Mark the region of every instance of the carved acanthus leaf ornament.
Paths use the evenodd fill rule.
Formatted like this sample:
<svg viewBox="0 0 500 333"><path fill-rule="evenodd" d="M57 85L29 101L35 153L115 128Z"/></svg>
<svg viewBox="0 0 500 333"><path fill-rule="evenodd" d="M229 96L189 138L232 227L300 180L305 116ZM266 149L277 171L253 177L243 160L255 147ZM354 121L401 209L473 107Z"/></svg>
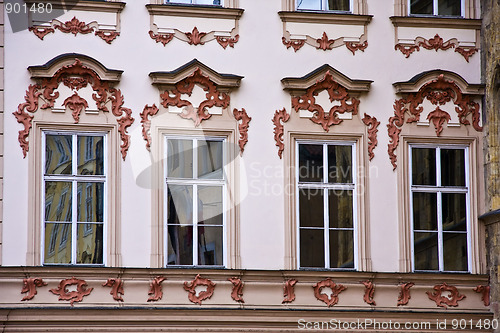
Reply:
<svg viewBox="0 0 500 333"><path fill-rule="evenodd" d="M490 304L490 286L486 285L479 285L472 289L477 293L480 293L481 295L481 299L483 302L484 306L489 306Z"/></svg>
<svg viewBox="0 0 500 333"><path fill-rule="evenodd" d="M32 300L37 293L37 289L35 288L45 286L47 285L46 281L45 283L42 278L26 278L24 279L23 280L23 287L21 291L21 293L26 293L26 295L20 300L22 301Z"/></svg>
<svg viewBox="0 0 500 333"><path fill-rule="evenodd" d="M376 304L375 300L373 299L374 297L375 287L372 281L366 280L368 281L362 281L361 283L365 286L365 290L363 298L364 302L371 305L375 306Z"/></svg>
<svg viewBox="0 0 500 333"><path fill-rule="evenodd" d="M339 297L338 297L341 292L348 288L340 284L336 284L329 278L326 279L321 281L317 283L313 286L314 292L315 297L319 300L323 302L329 307L331 307L338 303ZM331 290L331 294L329 295L322 293L323 288L328 288Z"/></svg>
<svg viewBox="0 0 500 333"><path fill-rule="evenodd" d="M459 46L459 41L455 38L450 39L445 42L442 37L437 34L432 38L428 39L421 37L415 38L414 44L405 44L399 43L395 45L395 50L400 50L405 56L407 59L414 51L420 51L420 46L428 50L435 50L436 52L439 50L447 50L454 47L456 53L457 52L463 56L466 61L469 62L469 58L479 50L474 47L465 47Z"/></svg>
<svg viewBox="0 0 500 333"><path fill-rule="evenodd" d="M278 155L281 160L284 147L283 135L284 133L284 123L288 121L290 117L290 116L286 111L284 107L282 110L276 110L273 118L272 119L274 126L274 137L276 144L275 144L278 148Z"/></svg>
<svg viewBox="0 0 500 333"><path fill-rule="evenodd" d="M124 301L121 295L124 295L124 283L122 279L118 278L109 278L103 285L103 287L111 287L110 295L112 295L114 300L123 302Z"/></svg>
<svg viewBox="0 0 500 333"><path fill-rule="evenodd" d="M407 305L409 301L410 298L411 300L410 288L414 286L415 284L412 282L408 282L400 285L400 290L399 292L397 306Z"/></svg>
<svg viewBox="0 0 500 333"><path fill-rule="evenodd" d="M284 287L284 294L283 292L284 298L282 304L288 303L292 303L295 299L296 298L295 293L294 287L295 285L298 281L295 279L289 279L285 282Z"/></svg>
<svg viewBox="0 0 500 333"><path fill-rule="evenodd" d="M166 278L162 276L158 276L154 278L153 277L153 281L151 281L149 290L148 295L152 295L147 300L148 302L161 300L163 295L162 285L161 285L164 280L166 280Z"/></svg>
<svg viewBox="0 0 500 333"><path fill-rule="evenodd" d="M467 119L470 115L472 121L472 127L477 131L482 131L482 127L479 125L480 119L479 104L473 101L471 96L462 94L461 90L454 81L445 79L442 73L439 77L423 85L417 93L408 93L406 97L396 100L394 106L394 116L389 118L388 131L390 139L388 146L388 153L394 170L397 166L397 157L395 152L399 144L399 138L403 125L413 123L420 121L420 115L424 110L422 104L426 98L430 103L437 106L435 110L429 113L427 119L433 122L436 130L436 135L440 136L444 123L450 121L450 115L439 108L439 106L451 102L455 105L455 110L457 113L460 124L470 126L471 122Z"/></svg>
<svg viewBox="0 0 500 333"><path fill-rule="evenodd" d="M282 37L282 42L287 48L287 49L291 47L294 49L294 52L297 52L299 49L303 47L306 41L305 40L293 39L288 40L284 37Z"/></svg>
<svg viewBox="0 0 500 333"><path fill-rule="evenodd" d="M458 306L458 302L467 297L459 293L458 289L454 286L450 286L445 283L440 285L436 285L432 288L435 290L431 293L429 291L425 293L428 295L429 299L434 301L438 307L442 307L446 308L447 306L456 307Z"/></svg>
<svg viewBox="0 0 500 333"><path fill-rule="evenodd" d="M24 129L19 131L18 139L25 158L29 148L28 138L32 125L33 113L40 109L44 110L53 108L56 100L59 96L57 89L61 83L74 90L78 90L89 85L95 93L91 96L96 103L98 110L105 112L111 112L117 118L116 120L119 125L118 131L121 139L121 150L122 158L125 160L130 143L130 138L127 132L128 128L133 124L134 120L131 109L123 107L124 101L123 95L119 89L111 88L108 83L100 79L96 72L82 64L83 63L76 57L74 64L63 66L50 78L42 80L41 84L30 85L27 90L24 103L19 104L17 111L13 113L19 123L24 125ZM75 123L79 123L79 115L83 107L87 107L87 102L75 93L73 96L65 100L63 104L72 110ZM111 103L111 111L106 104ZM44 103L40 107L39 103L40 101Z"/></svg>
<svg viewBox="0 0 500 333"><path fill-rule="evenodd" d="M188 293L188 299L193 303L201 305L203 301L212 297L216 285L217 284L206 278L202 278L198 273L193 281L188 282L184 282L184 288ZM200 291L198 294L195 288L199 286L205 286L207 290Z"/></svg>
<svg viewBox="0 0 500 333"><path fill-rule="evenodd" d="M230 101L230 96L223 92L219 92L216 85L212 82L208 76L204 76L200 68L196 68L193 74L177 83L173 89L166 91L160 95L162 105L166 108L169 106L175 106L181 108L185 107L184 111L179 114L182 118L194 120L193 121L196 127L199 126L202 121L210 118L211 114L208 113L208 109L215 106L217 107L228 108ZM197 85L201 86L206 93L206 99L199 104L196 108L192 105L190 101L181 99L181 95L186 94L190 97L196 84Z"/></svg>
<svg viewBox="0 0 500 333"><path fill-rule="evenodd" d="M244 148L246 144L248 141L248 132L249 122L250 122L252 118L248 116L247 112L243 107L241 111L240 111L236 109L233 110L233 114L235 118L237 121L241 121L242 122L238 124L238 129L240 136L239 142L240 154L243 154Z"/></svg>
<svg viewBox="0 0 500 333"><path fill-rule="evenodd" d="M191 45L204 45L205 42L202 42L201 39L207 35L207 33L198 31L197 27L194 27L192 31L193 32L185 32L185 34L188 39L188 44Z"/></svg>
<svg viewBox="0 0 500 333"><path fill-rule="evenodd" d="M216 39L219 44L225 49L229 46L232 48L234 48L234 44L238 42L239 40L239 34L237 34L233 37L230 37L216 36Z"/></svg>
<svg viewBox="0 0 500 333"><path fill-rule="evenodd" d="M174 37L174 34L172 33L155 34L154 32L150 30L149 33L150 37L158 43L162 43L163 45L164 46L170 42Z"/></svg>
<svg viewBox="0 0 500 333"><path fill-rule="evenodd" d="M230 281L233 285L231 293L231 298L235 301L240 303L244 303L244 301L242 297L243 295L243 289L244 285L241 279L237 277L232 277L227 279Z"/></svg>
<svg viewBox="0 0 500 333"><path fill-rule="evenodd" d="M379 124L380 126L380 121L377 121L377 118L373 116L373 117L365 113L364 118L362 118L363 123L367 126L368 126L368 153L370 162L374 157L374 153L373 151L376 146L377 146L378 142L377 136L378 128Z"/></svg>
<svg viewBox="0 0 500 333"><path fill-rule="evenodd" d="M81 302L85 296L89 296L93 289L94 288L87 288L87 284L85 280L78 279L74 277L62 280L59 285L57 289L50 289L50 293L51 292L56 295L59 295L59 300L63 300L70 301L72 307L74 302ZM68 286L72 286L76 284L76 291L68 291Z"/></svg>

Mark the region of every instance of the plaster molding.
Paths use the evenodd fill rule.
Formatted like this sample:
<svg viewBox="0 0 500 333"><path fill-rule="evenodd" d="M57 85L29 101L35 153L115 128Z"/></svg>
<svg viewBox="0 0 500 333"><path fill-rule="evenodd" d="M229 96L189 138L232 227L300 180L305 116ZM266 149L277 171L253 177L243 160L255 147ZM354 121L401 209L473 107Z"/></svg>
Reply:
<svg viewBox="0 0 500 333"><path fill-rule="evenodd" d="M111 287L110 295L112 295L114 300L123 302L124 301L121 295L124 295L124 283L122 279L118 278L110 278L101 286L106 287Z"/></svg>
<svg viewBox="0 0 500 333"><path fill-rule="evenodd" d="M87 281L73 277L69 279L64 279L59 283L58 287L50 290L50 292L54 294L59 296L58 300L61 301L61 300L70 301L72 307L74 302L81 302L85 296L89 296L94 288L87 288ZM76 284L76 291L68 291L68 287Z"/></svg>
<svg viewBox="0 0 500 333"><path fill-rule="evenodd" d="M209 279L200 277L200 274L197 274L194 280L188 282L184 282L184 288L188 293L188 299L193 303L201 305L204 300L211 298L214 292L216 284ZM197 293L196 287L205 285L206 289Z"/></svg>
<svg viewBox="0 0 500 333"><path fill-rule="evenodd" d="M284 149L284 141L283 137L284 131L284 123L288 121L290 119L290 115L286 111L284 107L282 110L276 110L273 119L272 117L272 121L274 125L274 139L276 143L275 145L278 147L278 155L280 159L282 158L282 154Z"/></svg>
<svg viewBox="0 0 500 333"><path fill-rule="evenodd" d="M123 107L124 99L121 90L111 87L111 83L120 78L121 71L109 70L92 58L76 54L67 54L55 58L44 65L40 66L29 67L31 74L39 83L29 86L25 97L25 103L19 104L17 111L13 113L19 123L23 124L24 129L19 131L18 139L25 158L29 148L28 138L32 126L33 114L40 109L45 110L53 108L55 103L59 96L57 89L61 83L76 91L85 87L90 86L95 93L92 96L97 105L98 110L104 112L111 112L117 119L121 141L121 151L123 160L125 160L130 143L130 138L127 132L129 127L133 124L134 120L131 109ZM70 98L65 100L63 104L71 109L75 123L79 123L79 115L83 108L87 106L87 102L76 93ZM101 79L99 72L110 81ZM89 68L85 64L90 64Z"/></svg>
<svg viewBox="0 0 500 333"><path fill-rule="evenodd" d="M162 276L157 276L153 278L153 279L150 283L150 287L147 295L152 295L148 298L147 302L157 301L161 300L163 296L162 283L166 278Z"/></svg>
<svg viewBox="0 0 500 333"><path fill-rule="evenodd" d="M430 300L434 301L438 307L442 307L447 308L447 306L456 307L458 306L458 302L467 297L459 293L458 289L454 286L450 286L445 282L440 285L434 286L434 290L432 293L428 291L427 294ZM442 295L444 291L445 295Z"/></svg>
<svg viewBox="0 0 500 333"><path fill-rule="evenodd" d="M23 301L32 300L37 293L37 287L47 286L47 283L42 280L44 279L38 278L26 278L24 279L23 280L23 287L21 291L21 293L26 293L26 295L20 300Z"/></svg>
<svg viewBox="0 0 500 333"><path fill-rule="evenodd" d="M236 277L232 277L227 279L233 284L233 287L231 293L231 297L235 302L244 303L244 301L242 297L243 295L243 290L244 284L240 278Z"/></svg>
<svg viewBox="0 0 500 333"><path fill-rule="evenodd" d="M295 291L294 287L298 281L295 279L288 279L285 283L283 287L284 290L283 293L284 300L283 298L282 304L288 303L292 303L296 298Z"/></svg>
<svg viewBox="0 0 500 333"><path fill-rule="evenodd" d="M400 306L407 305L410 299L411 299L410 288L416 285L412 282L406 282L408 283L404 283L399 286L399 293L398 297L397 306Z"/></svg>
<svg viewBox="0 0 500 333"><path fill-rule="evenodd" d="M339 294L348 288L343 285L334 283L330 278L326 279L318 282L313 286L314 292L314 296L319 300L325 303L329 308L337 304L339 300ZM331 290L331 294L329 295L321 292L324 288L328 288Z"/></svg>
<svg viewBox="0 0 500 333"><path fill-rule="evenodd" d="M363 298L364 302L370 305L376 306L376 303L374 299L373 299L375 291L375 287L372 281L368 280L359 282L365 286L365 290Z"/></svg>

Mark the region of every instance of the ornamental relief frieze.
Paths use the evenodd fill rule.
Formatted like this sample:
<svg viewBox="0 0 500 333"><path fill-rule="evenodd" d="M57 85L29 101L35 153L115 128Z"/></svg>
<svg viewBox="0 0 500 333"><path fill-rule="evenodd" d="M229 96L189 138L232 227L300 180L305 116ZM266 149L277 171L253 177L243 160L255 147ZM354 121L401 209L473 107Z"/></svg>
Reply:
<svg viewBox="0 0 500 333"><path fill-rule="evenodd" d="M124 161L130 144L130 137L127 132L129 127L133 124L134 120L131 109L124 107L124 97L120 90L113 87L113 82L102 79L96 71L85 65L82 61L92 59L80 54L80 58L74 57L72 62L59 68L53 75L39 73L49 71L42 66L32 67L29 69L39 74L33 74L38 83L29 85L24 98L26 102L19 104L17 111L13 112L18 123L22 124L24 128L19 131L18 140L25 158L30 147L28 140L32 126L32 122L37 112L55 110L64 107L61 111L64 117L65 110L70 110L73 119L73 123L78 124L82 113L88 109L91 102L97 110L92 110L93 113L110 112L116 119L121 140L121 154ZM70 96L61 101L64 97L63 90L70 91ZM84 97L84 91L91 99Z"/></svg>
<svg viewBox="0 0 500 333"><path fill-rule="evenodd" d="M102 295L106 293L104 289L111 288L108 298L101 296L100 300L109 303L109 299L127 305L127 300L122 297L128 289L126 285L134 286L126 294L132 294L131 298L140 298L140 291L143 291L144 305L165 304L172 302L179 302L179 298L186 297L186 305L191 304L202 306L208 303L215 304L222 299L230 300L236 304L244 306L244 286L249 286L248 295L255 299L256 287L267 282L251 280L245 281L245 277L209 278L197 274L192 280L188 281L179 280L179 276L168 278L170 282L167 293L162 289L167 277L161 275L150 278L148 291L146 279L126 278L122 277L105 279L101 281L94 279L90 281L74 277L66 278L59 281L52 279L48 283L45 277L26 278L22 280L21 294L25 294L20 302L35 302L40 293L47 293L57 296L57 301L69 302L71 308L77 303L93 302L88 300L92 294L98 293ZM274 289L265 288L266 293L282 290L283 300L273 305L281 307L299 306L314 299L319 301L316 306L331 308L340 306L345 307L363 302L371 307L376 308L375 293L377 282L370 280L360 281L340 282L328 277L313 283L293 278L284 278L281 285L273 283ZM468 286L458 286L444 282L434 285L421 285L417 282L407 282L399 284L389 284L384 283L378 286L383 289L381 299L387 299L388 295L398 296L394 298L394 306L412 307L412 296L419 298L420 306L430 307L433 302L437 309L451 307L460 308L462 300L466 298L464 291L470 296L477 294L476 303L481 304L485 307L489 307L489 295L490 289L488 285ZM218 290L217 285L226 286L228 282L231 287ZM216 296L220 297L215 303L207 301ZM419 289L410 294L411 287ZM137 288L137 284L144 284L144 288ZM298 287L302 288L300 294L296 291ZM364 288L360 288L355 285L362 284ZM44 304L48 301L45 295Z"/></svg>
<svg viewBox="0 0 500 333"><path fill-rule="evenodd" d="M436 137L440 137L449 126L457 128L464 126L470 126L477 132L483 132L480 123L480 105L474 99L481 94L481 87L471 92L463 92L458 83L462 86L468 86L466 82L456 74L440 71L433 71L425 73L430 79L416 91L408 87L415 85L412 81L393 84L404 94L403 98L395 100L394 107L394 116L390 117L387 125L389 138L388 152L394 171L397 166L397 158L396 151L399 145L402 128L411 124L433 126L435 130ZM421 119L421 115L426 115L425 119ZM450 75L455 76L453 80Z"/></svg>
<svg viewBox="0 0 500 333"><path fill-rule="evenodd" d="M228 116L235 121L239 133L238 146L242 155L248 139L248 131L251 118L245 109L230 108L231 99L230 90L239 87L241 77L233 75L222 76L216 72L214 76L213 71L195 59L183 67L180 71L150 73L154 83L158 86L160 93L160 106L169 113L176 113L180 118L191 120L194 128L198 128L203 122L222 116ZM151 118L158 115L162 111L156 104L146 105L140 114L142 126L142 134L146 143L146 147L150 152L151 146ZM194 95L195 88L202 92L197 101ZM218 82L217 75L225 78L224 82Z"/></svg>
<svg viewBox="0 0 500 333"><path fill-rule="evenodd" d="M291 105L295 113L288 113L285 108L276 111L272 119L274 126L274 137L275 143L278 148L278 155L281 159L284 148L284 137L285 125L292 117L307 118L313 123L319 126L323 131L327 133L331 130L337 131L336 127L345 123L345 127L352 121L356 120L367 128L368 153L368 160L374 159L374 149L378 143L377 134L380 123L375 116L364 113L363 118L359 113L360 99L354 96L353 92L368 91L371 81L360 81L355 83L330 67L326 65L320 70L314 71L320 73L324 70L324 74L316 76L319 78L314 82L306 87L300 82L305 80L310 82L312 78L286 78L282 80L285 87L291 94ZM352 82L352 87L349 88L340 83L336 77L344 80L348 86ZM321 102L319 94L326 92L328 101L326 103L324 97Z"/></svg>

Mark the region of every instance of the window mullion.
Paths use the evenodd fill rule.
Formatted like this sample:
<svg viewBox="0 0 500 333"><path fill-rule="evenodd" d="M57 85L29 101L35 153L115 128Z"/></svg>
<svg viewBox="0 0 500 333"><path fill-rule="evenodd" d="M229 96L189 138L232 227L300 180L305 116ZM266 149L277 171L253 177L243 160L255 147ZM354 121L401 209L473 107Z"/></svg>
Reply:
<svg viewBox="0 0 500 333"><path fill-rule="evenodd" d="M193 185L193 200L192 204L193 214L193 219L192 223L193 227L193 265L198 265L198 209L197 205L198 199L197 201L198 193L198 186L195 182ZM193 179L198 180L198 140L193 138Z"/></svg>
<svg viewBox="0 0 500 333"><path fill-rule="evenodd" d="M444 251L443 240L442 213L442 193L439 189L437 192L437 215L438 237L438 262L439 270L442 271L444 270L444 256L443 249ZM441 148L437 146L436 151L436 182L438 187L440 187L442 182L441 167Z"/></svg>
<svg viewBox="0 0 500 333"><path fill-rule="evenodd" d="M72 219L71 223L72 227L72 265L77 263L77 212L78 207L77 206L77 180L74 178L72 182ZM74 177L77 173L77 162L78 154L77 147L78 149L77 142L77 135L73 134L72 137L72 173Z"/></svg>
<svg viewBox="0 0 500 333"><path fill-rule="evenodd" d="M324 187L323 192L323 199L324 210L323 208L324 216L324 236L325 266L326 268L330 268L330 249L331 245L329 239L329 213L328 206L329 202L328 193L328 189ZM328 146L325 142L323 145L323 183L328 185Z"/></svg>
<svg viewBox="0 0 500 333"><path fill-rule="evenodd" d="M433 15L439 15L438 8L438 0L433 0Z"/></svg>

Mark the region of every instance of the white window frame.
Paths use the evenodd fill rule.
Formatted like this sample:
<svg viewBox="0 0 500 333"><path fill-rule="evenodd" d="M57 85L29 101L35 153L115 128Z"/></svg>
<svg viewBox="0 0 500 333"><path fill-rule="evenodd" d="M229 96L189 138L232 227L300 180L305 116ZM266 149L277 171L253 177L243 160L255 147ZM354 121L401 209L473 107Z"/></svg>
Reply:
<svg viewBox="0 0 500 333"><path fill-rule="evenodd" d="M224 5L224 0L219 0L221 4L217 5L213 4L209 4L197 3L201 0L190 0L190 3L187 3L181 2L178 0L163 0L164 2L164 4L175 4L200 5L208 5L215 6L219 7L219 6L223 7ZM213 0L212 1L213 3Z"/></svg>
<svg viewBox="0 0 500 333"><path fill-rule="evenodd" d="M108 226L108 209L107 205L108 197L108 163L107 158L108 154L107 147L108 132L67 131L47 130L42 130L41 149L42 166L41 171L41 204L41 231L40 235L41 239L41 263L45 266L62 266L66 265L89 266L105 266L107 261L107 242L108 236L107 232ZM45 221L45 181L60 181L71 182L72 200L71 243L72 243L71 256L71 263L45 263L44 259L45 251L45 229L46 223L53 223L64 224L69 222L61 222ZM102 223L103 233L102 239L103 249L103 264L77 264L78 239L77 234L79 224L83 225L88 222L82 221L78 223L77 213L78 195L78 182L99 182L104 183L103 208L103 219ZM45 175L46 135L72 135L72 175ZM78 157L78 144L77 140L78 136L98 136L103 137L103 165L104 175L101 176L97 175L77 175Z"/></svg>
<svg viewBox="0 0 500 333"><path fill-rule="evenodd" d="M462 273L471 273L472 259L471 218L471 204L470 171L469 165L470 157L469 146L461 144L409 144L409 156L408 160L409 166L409 196L410 218L411 240L411 263L413 272L439 272ZM466 225L467 245L467 271L448 271L444 270L443 239L442 216L442 193L466 193ZM437 194L437 222L438 228L437 232L438 236L438 270L415 270L414 226L413 203L413 192L425 192ZM464 149L465 185L465 189L459 188L455 186L449 187L445 187L441 186L441 149ZM413 148L425 148L436 149L436 186L426 185L413 185L412 154Z"/></svg>
<svg viewBox="0 0 500 333"><path fill-rule="evenodd" d="M357 177L358 173L357 164L357 145L355 141L306 140L298 139L295 142L295 207L296 221L297 267L302 270L316 270L320 269L337 270L347 270L351 271L359 269L358 262L359 255L358 242L358 198L357 194L358 190L358 184ZM325 260L323 268L315 267L300 267L300 223L299 190L302 188L319 188L323 189L323 204L324 212L323 217L324 247ZM354 268L330 268L330 249L329 232L332 228L329 227L328 197L327 193L329 189L338 190L352 190L353 196L353 216L353 254ZM299 144L306 144L323 145L323 182L319 184L310 183L299 185ZM328 164L327 151L328 147L333 145L346 146L351 146L352 170L352 179L353 183L348 185L344 184L328 184ZM336 230L346 229L351 230L350 228L333 228Z"/></svg>
<svg viewBox="0 0 500 333"><path fill-rule="evenodd" d="M433 0L433 14L415 14L411 13L411 1L413 0L407 0L408 11L409 15L416 16L424 16L428 15L437 16L445 16L438 13L438 0ZM461 4L461 12L459 17L465 17L465 0L459 0ZM447 17L449 16L447 15L446 15ZM450 16L453 17L455 16Z"/></svg>
<svg viewBox="0 0 500 333"><path fill-rule="evenodd" d="M164 191L164 210L163 215L164 224L163 228L164 244L164 267L198 267L221 268L228 267L228 258L229 252L227 238L228 200L227 196L228 190L227 164L228 160L227 141L227 137L223 136L170 135L164 135L164 142L165 147L164 152L163 181L165 182ZM192 242L193 246L193 258L192 265L168 265L168 259L169 255L168 250L168 184L177 185L193 185L193 238ZM222 255L223 265L202 265L198 264L198 229L197 188L204 185L213 185L222 186L222 243ZM168 179L168 139L189 140L193 141L193 178L187 179L186 178ZM198 142L207 140L218 141L222 142L223 152L222 161L222 179L198 179L198 156L197 152Z"/></svg>
<svg viewBox="0 0 500 333"><path fill-rule="evenodd" d="M322 8L318 11L338 12L341 13L353 13L353 0L349 0L349 11L332 10L328 9L328 0L316 0L320 2L320 7ZM311 10L309 9L299 9L298 7L301 0L295 0L295 10ZM407 0L409 1L411 0Z"/></svg>

